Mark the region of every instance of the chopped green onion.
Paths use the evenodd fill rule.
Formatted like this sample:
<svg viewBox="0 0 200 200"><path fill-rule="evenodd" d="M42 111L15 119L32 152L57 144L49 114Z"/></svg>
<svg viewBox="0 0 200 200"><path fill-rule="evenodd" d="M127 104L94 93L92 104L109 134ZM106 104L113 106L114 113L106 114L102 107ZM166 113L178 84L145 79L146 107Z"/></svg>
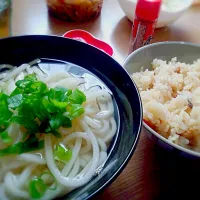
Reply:
<svg viewBox="0 0 200 200"><path fill-rule="evenodd" d="M22 94L23 92L23 90L17 87L12 91L12 94L11 92L10 97L14 96L18 94Z"/></svg>
<svg viewBox="0 0 200 200"><path fill-rule="evenodd" d="M65 111L66 110L66 107L69 103L67 102L60 102L54 99L50 99L52 98L49 99L52 104L56 107L60 109L65 109L65 110L62 111Z"/></svg>
<svg viewBox="0 0 200 200"><path fill-rule="evenodd" d="M26 76L23 80L16 81L16 87L13 91L10 96L7 95L0 91L0 138L6 143L11 143L12 139L6 131L7 127L12 123L16 123L20 125L24 128L24 136L21 142L12 145L0 150L0 157L2 156L14 154L19 154L40 149L44 147L44 141L39 141L40 135L43 133L47 134L51 134L60 139L62 136L58 131L60 127L65 127L67 128L72 127L72 120L77 117L78 117L84 113L84 109L81 104L86 101L86 97L83 92L77 89L73 91L67 89L63 87L57 87L49 89L46 84L38 80L35 74L31 74ZM58 145L55 150L55 159L58 159L60 161L67 162L71 157L72 152L61 145Z"/></svg>
<svg viewBox="0 0 200 200"><path fill-rule="evenodd" d="M54 136L58 138L62 138L62 136L58 131L54 130L49 127L49 128L46 129L46 132L49 133L53 134Z"/></svg>
<svg viewBox="0 0 200 200"><path fill-rule="evenodd" d="M46 191L47 190L47 186L46 185L42 179L38 177L34 177L29 183L29 193L31 197L37 199L42 197Z"/></svg>
<svg viewBox="0 0 200 200"><path fill-rule="evenodd" d="M24 79L25 80L19 80L16 82L16 86L21 89L23 89L27 87L30 83L32 81L28 80Z"/></svg>
<svg viewBox="0 0 200 200"><path fill-rule="evenodd" d="M53 114L49 122L50 125L52 129L53 129L57 130L60 126L64 125L66 127L70 127L72 126L71 121L72 120L68 120L70 119L64 116L62 115L64 114L58 113L54 115Z"/></svg>
<svg viewBox="0 0 200 200"><path fill-rule="evenodd" d="M31 136L24 142L19 142L8 147L3 149L0 149L0 157L8 155L16 154L20 154L36 150L39 150L44 148L44 141L38 141L38 140L35 136Z"/></svg>
<svg viewBox="0 0 200 200"><path fill-rule="evenodd" d="M68 149L62 144L57 144L59 145L55 145L54 150L54 159L58 161L62 161L62 162L66 163L71 159L72 155L72 151Z"/></svg>
<svg viewBox="0 0 200 200"><path fill-rule="evenodd" d="M62 95L64 95L68 94L69 91L72 91L60 86L56 86L54 89L54 91L59 92L61 92Z"/></svg>
<svg viewBox="0 0 200 200"><path fill-rule="evenodd" d="M14 122L23 126L27 129L33 132L37 132L38 128L39 127L37 123L30 118L28 118L25 116L23 117L19 116L15 116L11 118L11 122Z"/></svg>
<svg viewBox="0 0 200 200"><path fill-rule="evenodd" d="M34 83L30 83L29 87L24 90L28 93L36 94L37 93L41 93L39 94L46 92L47 90L47 85L45 83L41 82L32 82Z"/></svg>
<svg viewBox="0 0 200 200"><path fill-rule="evenodd" d="M38 81L37 80L36 74L30 74L26 76L25 79L31 81L36 82L34 81Z"/></svg>
<svg viewBox="0 0 200 200"><path fill-rule="evenodd" d="M67 89L64 88L64 89L60 87L55 87L57 88L52 89L54 88L50 89L48 96L51 100L52 99L56 100L60 102L66 102L68 99L67 93Z"/></svg>
<svg viewBox="0 0 200 200"><path fill-rule="evenodd" d="M83 114L85 111L82 105L76 104L72 104L68 106L68 111L70 119L73 119Z"/></svg>
<svg viewBox="0 0 200 200"><path fill-rule="evenodd" d="M50 125L52 129L53 129L57 130L62 124L65 117L61 114L59 113L58 113L54 115L53 114L49 122Z"/></svg>
<svg viewBox="0 0 200 200"><path fill-rule="evenodd" d="M75 89L72 93L69 98L74 104L81 104L86 101L86 97L84 93L77 89Z"/></svg>
<svg viewBox="0 0 200 200"><path fill-rule="evenodd" d="M66 111L66 107L69 103L68 98L68 93L69 93L67 89L61 87L57 87L53 89L50 89L49 93L48 94L49 101L57 108L63 110L63 112Z"/></svg>
<svg viewBox="0 0 200 200"><path fill-rule="evenodd" d="M46 190L50 189L48 190L56 190L57 186L57 182L54 176L49 172L45 172L43 173L38 177L33 177L29 183L29 193L31 197L37 199L42 197L46 191ZM54 184L50 185L46 184L44 180L41 178L45 176L46 175L47 175L53 180L49 182L55 182ZM53 185L55 185L54 187L50 187Z"/></svg>
<svg viewBox="0 0 200 200"><path fill-rule="evenodd" d="M7 95L1 92L0 95L0 101L2 101L6 102L8 97Z"/></svg>
<svg viewBox="0 0 200 200"><path fill-rule="evenodd" d="M7 155L18 154L22 153L22 143L20 142L18 143L17 143L13 145L6 148L0 150L0 157L6 156Z"/></svg>
<svg viewBox="0 0 200 200"><path fill-rule="evenodd" d="M52 113L56 112L56 107L49 101L47 96L46 96L42 98L42 104L45 110L46 108L47 112Z"/></svg>
<svg viewBox="0 0 200 200"><path fill-rule="evenodd" d="M4 143L8 143L12 142L12 138L8 135L8 132L4 131L5 132L1 132L0 135L1 138Z"/></svg>
<svg viewBox="0 0 200 200"><path fill-rule="evenodd" d="M8 96L3 93L0 93L0 114L1 112L0 117L0 127L4 126L4 128L8 125L8 121L12 115L12 112L9 110L7 101L8 97Z"/></svg>
<svg viewBox="0 0 200 200"><path fill-rule="evenodd" d="M22 104L23 100L23 95L22 94L18 94L16 95L15 95L9 98L8 98L7 102L8 100L8 104L9 108L10 108L14 109L18 107Z"/></svg>

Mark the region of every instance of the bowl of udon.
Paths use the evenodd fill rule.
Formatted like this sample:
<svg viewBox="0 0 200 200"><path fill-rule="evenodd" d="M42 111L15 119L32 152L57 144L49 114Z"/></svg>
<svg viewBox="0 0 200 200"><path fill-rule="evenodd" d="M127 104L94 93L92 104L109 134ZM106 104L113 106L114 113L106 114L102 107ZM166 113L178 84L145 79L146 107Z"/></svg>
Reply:
<svg viewBox="0 0 200 200"><path fill-rule="evenodd" d="M0 39L0 45L3 50L0 55L0 130L0 199L67 199L88 199L112 182L116 178L126 165L131 157L136 147L140 132L142 121L142 110L139 92L127 72L111 57L96 48L81 42L56 36L22 36Z"/></svg>
<svg viewBox="0 0 200 200"><path fill-rule="evenodd" d="M199 127L200 121L199 108L199 99L200 83L199 79L200 65L200 46L195 44L182 42L163 42L152 44L139 49L132 53L125 61L124 66L135 82L140 92L143 105L143 130L160 146L169 151L178 153L179 155L190 158L196 158L200 157L200 136Z"/></svg>

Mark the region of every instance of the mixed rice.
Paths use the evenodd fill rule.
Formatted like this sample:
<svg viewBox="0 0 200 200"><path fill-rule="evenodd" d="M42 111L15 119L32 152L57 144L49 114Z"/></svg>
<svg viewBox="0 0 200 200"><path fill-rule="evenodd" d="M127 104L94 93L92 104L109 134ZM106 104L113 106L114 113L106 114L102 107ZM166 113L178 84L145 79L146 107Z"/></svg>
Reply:
<svg viewBox="0 0 200 200"><path fill-rule="evenodd" d="M177 58L174 58L169 62L158 59L154 59L152 65L153 70L151 71L147 70L133 74L132 77L138 86L141 96L143 104L144 121L152 128L161 135L172 142L187 148L200 152L200 59L190 64L182 63L177 61Z"/></svg>

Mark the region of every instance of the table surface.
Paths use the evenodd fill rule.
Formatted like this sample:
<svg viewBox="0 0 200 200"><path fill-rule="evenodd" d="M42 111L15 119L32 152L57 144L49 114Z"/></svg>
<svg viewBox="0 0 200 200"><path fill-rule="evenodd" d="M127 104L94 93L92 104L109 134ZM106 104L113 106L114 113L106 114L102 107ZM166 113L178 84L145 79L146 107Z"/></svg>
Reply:
<svg viewBox="0 0 200 200"><path fill-rule="evenodd" d="M94 198L98 200L105 199L117 200L130 199L139 200L143 199L147 200L154 199L193 199L192 196L198 195L198 185L194 182L200 180L200 174L199 172L200 166L199 160L189 160L169 154L155 145L153 141L148 138L142 131L138 146L132 158L127 166L118 178L113 183ZM11 14L9 10L0 15L0 37L4 37L10 35L44 34L61 35L71 29L83 29L88 31L98 38L108 42L114 49L115 53L114 57L118 62L122 64L127 55L128 50L128 46L131 28L131 23L124 15L116 0L104 0L101 16L96 20L85 23L67 23L54 18L48 15L45 0L13 0ZM172 41L184 41L196 43L200 43L200 6L193 6L177 21L173 24L167 27L155 31L153 42L174 40Z"/></svg>

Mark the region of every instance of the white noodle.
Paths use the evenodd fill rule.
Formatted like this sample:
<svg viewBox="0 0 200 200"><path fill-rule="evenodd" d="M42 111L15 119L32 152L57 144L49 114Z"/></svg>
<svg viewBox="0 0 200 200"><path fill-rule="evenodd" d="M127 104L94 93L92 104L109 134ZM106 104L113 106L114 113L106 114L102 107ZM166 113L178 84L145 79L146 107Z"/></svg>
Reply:
<svg viewBox="0 0 200 200"><path fill-rule="evenodd" d="M100 157L99 161L98 166L102 165L106 160L107 158L107 152L101 151L100 153Z"/></svg>
<svg viewBox="0 0 200 200"><path fill-rule="evenodd" d="M100 138L97 139L99 145L101 149L101 151L107 152L105 151L107 151L107 147L104 141Z"/></svg>
<svg viewBox="0 0 200 200"><path fill-rule="evenodd" d="M108 98L109 98L109 95L107 91L103 90L99 90L95 92L88 92L86 93L87 101L88 102L96 100L96 98L100 96L104 96Z"/></svg>
<svg viewBox="0 0 200 200"><path fill-rule="evenodd" d="M92 146L91 147L91 143L89 139L86 140L86 145L80 149L80 153L78 154L82 155L89 152L90 151Z"/></svg>
<svg viewBox="0 0 200 200"><path fill-rule="evenodd" d="M78 156L81 146L82 142L82 138L77 138L75 144L75 145L72 152L72 157L68 163L66 164L61 173L64 177L68 175L76 160Z"/></svg>
<svg viewBox="0 0 200 200"><path fill-rule="evenodd" d="M7 94L9 94L10 95L12 91L16 88L15 83L13 79L11 79L8 84L7 90Z"/></svg>
<svg viewBox="0 0 200 200"><path fill-rule="evenodd" d="M96 130L95 134L96 132L96 135L100 135L102 137L103 136L108 132L109 128L109 121L105 120L102 120L102 124L103 124L102 128L100 130Z"/></svg>
<svg viewBox="0 0 200 200"><path fill-rule="evenodd" d="M10 171L11 170L20 168L28 164L28 162L24 161L17 161L17 160L12 162L6 163L5 162L2 168L2 171L6 172L4 171Z"/></svg>
<svg viewBox="0 0 200 200"><path fill-rule="evenodd" d="M111 127L110 133L109 131L105 138L102 139L106 142L109 142L113 137L115 134L117 127L116 123L114 119L115 118L112 118L110 119Z"/></svg>
<svg viewBox="0 0 200 200"><path fill-rule="evenodd" d="M25 76L24 72L22 72L15 78L15 82L18 82L16 81L24 79L24 74Z"/></svg>
<svg viewBox="0 0 200 200"><path fill-rule="evenodd" d="M54 180L50 175L46 174L42 177L44 181L52 186L58 185L55 190L47 190L44 195L40 200L49 200L67 193L74 189L87 183L92 177L96 173L96 169L106 161L108 155L107 151L109 142L113 137L116 131L117 127L116 123L113 117L114 110L112 98L106 89L104 89L97 87L90 87L88 90L85 84L88 81L84 78L73 77L69 72L57 72L51 75L46 75L49 74L36 66L30 66L41 61L37 59L28 64L24 64L17 68L9 65L4 66L8 69L5 73L0 74L0 89L9 95L16 87L15 85L16 81L21 80L28 74L35 73L38 79L46 83L49 88L57 86L65 87L68 89L73 89L80 88L86 95L87 100L84 104L85 112L83 116L73 121L73 126L70 128L59 127L58 132L63 136L59 143L72 150L72 158L66 163L57 164L54 159L54 155L53 150L54 146L58 141L50 134L45 134L44 139L45 146L43 150L16 155L0 157L0 197L2 200L19 199L32 199L27 189L28 188L28 184L32 177L41 175L42 173L50 171L56 179ZM20 125L12 123L7 129L8 135L13 139L13 144L22 141L24 133ZM7 147L7 144L0 140L0 149ZM0 65L0 69L4 68ZM65 112L64 116L68 114Z"/></svg>
<svg viewBox="0 0 200 200"><path fill-rule="evenodd" d="M77 157L76 162L74 164L73 168L68 176L69 177L71 178L76 176L78 174L80 166L79 161L79 157Z"/></svg>
<svg viewBox="0 0 200 200"><path fill-rule="evenodd" d="M0 193L2 200L8 200L8 198L5 192L5 184L0 184Z"/></svg>
<svg viewBox="0 0 200 200"><path fill-rule="evenodd" d="M44 74L43 73L38 67L34 66L35 67L32 67L33 72L39 77L42 77Z"/></svg>
<svg viewBox="0 0 200 200"><path fill-rule="evenodd" d="M17 76L20 72L24 71L29 65L27 64L22 64L22 65L12 71L8 74L7 75L2 81L6 81L12 78Z"/></svg>
<svg viewBox="0 0 200 200"><path fill-rule="evenodd" d="M29 197L28 191L24 191L19 189L17 186L17 178L13 173L9 172L5 175L5 188L6 192L10 193L15 196L19 198L23 198L28 199Z"/></svg>
<svg viewBox="0 0 200 200"><path fill-rule="evenodd" d="M80 165L83 169L87 164L88 162L84 159L82 158L78 161L80 162Z"/></svg>
<svg viewBox="0 0 200 200"><path fill-rule="evenodd" d="M62 86L69 89L75 89L79 86L77 85L84 83L84 79L80 78L71 77L67 78L66 78L59 81L55 83L49 83L48 87L49 86L51 88L53 88L57 86Z"/></svg>
<svg viewBox="0 0 200 200"><path fill-rule="evenodd" d="M19 188L23 186L26 182L26 181L29 177L30 176L32 171L36 168L37 165L32 165L34 164L30 165L29 167L25 168L25 169L19 176L17 182L17 187Z"/></svg>
<svg viewBox="0 0 200 200"><path fill-rule="evenodd" d="M113 112L109 110L110 111L101 111L94 116L94 118L99 119L109 119L113 114Z"/></svg>
<svg viewBox="0 0 200 200"><path fill-rule="evenodd" d="M18 160L26 161L27 162L39 164L43 165L47 163L46 162L45 159L42 158L38 155L36 155L28 153L23 153L25 154L22 154L18 156L17 157Z"/></svg>
<svg viewBox="0 0 200 200"><path fill-rule="evenodd" d="M81 158L87 161L88 162L92 159L92 155L90 154L83 154L85 155L81 155Z"/></svg>
<svg viewBox="0 0 200 200"><path fill-rule="evenodd" d="M89 170L86 173L85 171L85 175L82 174L73 178L66 177L62 176L60 172L56 166L54 161L52 158L53 156L51 140L51 136L47 135L45 135L45 151L47 162L47 164L51 172L59 183L68 187L77 187L82 185L89 181L93 175L98 164L99 158L99 149L98 144L94 135L89 127L82 121L81 124L84 130L87 132L92 144L93 148L93 156Z"/></svg>
<svg viewBox="0 0 200 200"><path fill-rule="evenodd" d="M44 82L47 84L51 83L55 83L59 81L60 80L71 77L71 75L67 72L56 72L58 73L51 75L53 76L49 76L43 79L43 83Z"/></svg>
<svg viewBox="0 0 200 200"><path fill-rule="evenodd" d="M28 74L32 74L33 72L33 70L29 65L26 69L26 70Z"/></svg>
<svg viewBox="0 0 200 200"><path fill-rule="evenodd" d="M96 129L100 129L102 126L99 121L98 121L87 116L84 116L83 121L84 119L85 123L87 123L91 128Z"/></svg>
<svg viewBox="0 0 200 200"><path fill-rule="evenodd" d="M0 74L0 79L5 78L7 74L8 73L4 73Z"/></svg>
<svg viewBox="0 0 200 200"><path fill-rule="evenodd" d="M9 69L11 69L15 67L13 65L5 64L0 64L0 69L6 69L4 68Z"/></svg>

